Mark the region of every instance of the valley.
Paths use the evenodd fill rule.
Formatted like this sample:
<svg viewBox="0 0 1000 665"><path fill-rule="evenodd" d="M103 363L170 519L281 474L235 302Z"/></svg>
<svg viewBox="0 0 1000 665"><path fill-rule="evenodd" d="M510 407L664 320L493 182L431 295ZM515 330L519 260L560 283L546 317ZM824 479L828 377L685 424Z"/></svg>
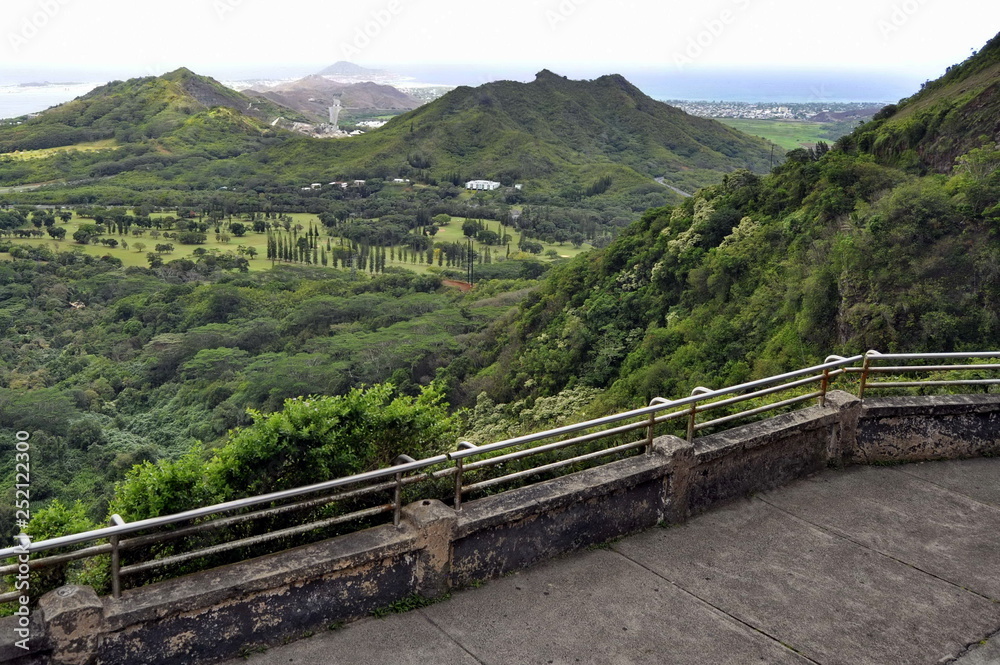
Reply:
<svg viewBox="0 0 1000 665"><path fill-rule="evenodd" d="M115 510L130 520L383 466L403 452L438 454L463 441L486 443L718 385L731 385L863 351L943 351L994 348L1000 332L1000 35L945 74L864 119L828 116L815 121L700 117L651 98L620 74L575 80L543 68L530 82L500 81L456 88L429 102L358 81L332 84L328 75L376 77L341 64L295 85L236 91L189 69L111 83L19 124L0 125L0 428L6 441L26 430L37 448L32 536L44 537L104 524ZM274 119L315 125L334 102L365 117L392 116L385 125L350 138L327 140L289 131ZM14 530L13 457L0 457L0 532ZM57 580L107 584L78 568ZM835 138L826 133L840 121L853 125Z"/></svg>

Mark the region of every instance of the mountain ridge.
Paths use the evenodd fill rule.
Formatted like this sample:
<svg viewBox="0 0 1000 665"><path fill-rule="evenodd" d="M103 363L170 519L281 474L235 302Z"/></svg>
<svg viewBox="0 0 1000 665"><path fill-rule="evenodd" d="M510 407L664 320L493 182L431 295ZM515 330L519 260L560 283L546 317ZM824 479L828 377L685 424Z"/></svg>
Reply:
<svg viewBox="0 0 1000 665"><path fill-rule="evenodd" d="M977 54L837 142L833 148L796 149L766 177L738 170L675 206L650 209L607 247L555 268L518 311L470 346L469 361L449 370L456 402L470 405L483 393L496 403L553 395L579 388L606 390L588 412L625 408L652 397L688 394L694 386L730 385L820 362L830 352L847 355L868 349L915 352L989 348L1000 336L1000 259L1000 146L995 119L1000 113L999 35Z"/></svg>
<svg viewBox="0 0 1000 665"><path fill-rule="evenodd" d="M651 99L620 75L607 75L591 81L574 81L545 69L530 83L503 81L455 89L438 99L392 119L385 127L348 140L321 140L282 133L270 125L273 118L309 119L262 97L249 97L182 67L163 76L109 83L79 99L46 112L21 126L0 128L0 152L66 146L113 137L144 159L92 168L95 159L113 163L115 154L36 159L29 164L0 164L0 184L83 178L89 174L141 170L134 179L136 187L167 186L156 173L146 174L157 153L199 152L210 160L170 172L173 179L182 177L211 187L239 185L231 181L219 183L216 173L236 170L281 187L347 178L408 178L431 184L485 178L511 185L526 182L530 190L556 204L572 203L589 196L628 194L636 200L653 191L662 202L665 188L655 178L686 191L721 181L724 173L743 167L762 173L769 167L773 144ZM234 160L224 167L217 160Z"/></svg>
<svg viewBox="0 0 1000 665"><path fill-rule="evenodd" d="M436 100L390 121L385 127L346 146L338 144L321 145L316 149L325 159L370 172L408 175L407 158L419 154L428 165L421 168L439 180L457 172L462 178L483 177L507 183L539 177L563 188L581 179L562 177L586 165L589 177L602 169L621 179L624 185L635 186L661 175L672 184L688 190L720 180L723 172L743 167L762 172L768 168L772 147L766 141L740 133L710 119L697 118L649 97L619 75L608 75L592 81L574 81L544 69L533 82L496 81L476 87L460 86ZM366 155L357 154L363 145Z"/></svg>

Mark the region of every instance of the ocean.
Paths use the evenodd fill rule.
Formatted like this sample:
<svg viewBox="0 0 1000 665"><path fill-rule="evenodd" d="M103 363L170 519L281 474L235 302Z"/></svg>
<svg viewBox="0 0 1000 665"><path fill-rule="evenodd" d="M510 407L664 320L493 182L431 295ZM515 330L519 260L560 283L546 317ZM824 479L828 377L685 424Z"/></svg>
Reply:
<svg viewBox="0 0 1000 665"><path fill-rule="evenodd" d="M90 91L103 83L63 83L53 84L49 83L35 84L0 83L0 118L12 118L41 111L56 105L69 101Z"/></svg>

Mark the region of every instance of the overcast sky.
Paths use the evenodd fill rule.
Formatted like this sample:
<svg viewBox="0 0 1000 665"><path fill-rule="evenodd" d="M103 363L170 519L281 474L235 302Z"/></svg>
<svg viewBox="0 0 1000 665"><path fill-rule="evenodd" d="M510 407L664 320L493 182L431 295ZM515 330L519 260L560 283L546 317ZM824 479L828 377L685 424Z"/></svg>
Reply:
<svg viewBox="0 0 1000 665"><path fill-rule="evenodd" d="M497 69L607 72L644 66L685 69L843 69L901 73L921 79L938 77L946 66L960 61L1000 30L1000 3L995 0L703 0L502 0L493 3L445 0L21 0L5 0L0 26L0 69L47 71L93 70L132 75L159 74L183 65L215 77L258 68L304 67L307 72L343 59L370 66L398 67L437 63L453 63Z"/></svg>

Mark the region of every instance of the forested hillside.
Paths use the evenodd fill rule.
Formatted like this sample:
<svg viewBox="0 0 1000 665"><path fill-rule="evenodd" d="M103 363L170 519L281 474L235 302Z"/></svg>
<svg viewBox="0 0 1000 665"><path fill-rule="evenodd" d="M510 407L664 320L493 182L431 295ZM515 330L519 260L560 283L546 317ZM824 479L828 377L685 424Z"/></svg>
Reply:
<svg viewBox="0 0 1000 665"><path fill-rule="evenodd" d="M418 394L463 348L463 339L509 307L520 296L491 298L488 290L466 296L454 290L441 290L440 278L393 271L377 276L316 268L281 266L261 274L222 270L215 260L174 260L157 269L122 268L117 261L66 252L57 255L38 250L30 257L0 263L0 429L8 442L19 429L33 434L32 497L39 507L56 496L67 502L83 498L92 519L101 519L116 482L137 462L180 457L199 441L212 449L234 427L251 423L247 409L280 410L285 399L310 394L340 395L358 386L393 381L400 394ZM0 526L10 531L13 501L4 501ZM4 477L14 466L3 462Z"/></svg>
<svg viewBox="0 0 1000 665"><path fill-rule="evenodd" d="M114 260L20 248L0 270L0 428L30 430L39 451L33 498L86 499L70 511L58 505L33 527L36 536L103 519L110 502L130 515L146 515L387 463L406 440L417 454L452 446L457 434L481 442L559 423L567 418L641 404L654 396L679 397L696 385L719 387L819 362L829 353L996 348L1000 335L1000 148L997 41L993 39L982 51L833 145L794 150L769 175L738 168L710 124L704 134L669 137L668 124L688 120L646 102L620 77L573 83L544 72L535 83L466 88L391 123L372 159L413 161L414 173L457 168L463 145L477 162L544 170L553 164L535 157L559 154L583 173L593 166L642 175L672 164L670 141L688 158L729 171L676 206L652 208L607 246L555 266L542 281L485 282L466 295L441 290L439 278L389 270L376 277L328 269L285 266L250 275L210 254L149 269L123 268ZM404 187L387 202L363 185L355 200L404 232L430 224L434 191ZM339 200L316 211L333 228L360 233L376 222L352 218L350 206ZM537 237L564 231L548 206L522 206ZM290 169L296 154L265 147L238 160ZM512 202L466 196L463 206L510 215ZM363 445L374 421L401 433ZM113 500L113 486L136 462L152 461L131 472ZM438 147L429 156L415 151L417 138ZM597 221L581 216L566 219L578 225ZM595 108L620 108L602 116Z"/></svg>
<svg viewBox="0 0 1000 665"><path fill-rule="evenodd" d="M161 76L112 83L18 125L0 126L0 186L33 183L64 184L40 197L22 196L17 201L155 205L181 191L240 201L263 194L293 197L300 207L302 186L339 180L402 178L443 190L479 177L525 187L513 202L566 206L610 200L636 200L653 193L663 202L680 199L677 194L654 181L658 177L686 191L719 181L723 174L740 167L763 172L774 159L772 144L651 99L618 74L590 81L573 81L544 70L533 83L495 82L474 88L461 87L362 136L339 140L321 139L272 128L269 119L297 119L297 113L261 97L248 97L184 69Z"/></svg>
<svg viewBox="0 0 1000 665"><path fill-rule="evenodd" d="M270 151L271 161L291 170L321 158L335 164L346 162L357 170L384 175L407 174L457 182L473 178L489 178L508 185L525 182L537 189L577 188L579 196L604 177L609 180L597 194L610 190L618 192L651 182L654 177L664 176L668 182L690 189L718 181L722 173L741 167L763 172L768 168L772 145L711 120L691 116L680 110L648 97L619 75L605 76L592 81L574 81L544 70L529 84L501 81L475 87L460 87L432 103L394 119L382 129L356 141L320 143L285 153Z"/></svg>
<svg viewBox="0 0 1000 665"><path fill-rule="evenodd" d="M207 162L253 152L273 143L281 133L271 129L269 122L280 115L297 119L297 113L264 99L253 99L228 89L212 79L181 69L161 76L110 82L75 100L46 111L19 124L0 127L0 184L104 178L122 173L140 171L158 174L160 181L171 180L171 175L189 171Z"/></svg>
<svg viewBox="0 0 1000 665"><path fill-rule="evenodd" d="M940 351L995 347L1000 339L1000 141L997 53L1000 40L994 39L979 53L912 98L890 107L829 150L821 143L815 151L794 150L772 174L762 177L745 170L728 174L721 184L705 188L677 207L651 210L605 250L583 256L555 271L523 305L517 318L493 329L472 356L474 368L461 367L464 400L484 391L498 401L555 393L578 385L606 388L605 406L631 406L655 396L678 397L696 385L721 386L819 362L829 353L856 353L872 348L888 351ZM900 143L903 129L932 115L941 121Z"/></svg>

